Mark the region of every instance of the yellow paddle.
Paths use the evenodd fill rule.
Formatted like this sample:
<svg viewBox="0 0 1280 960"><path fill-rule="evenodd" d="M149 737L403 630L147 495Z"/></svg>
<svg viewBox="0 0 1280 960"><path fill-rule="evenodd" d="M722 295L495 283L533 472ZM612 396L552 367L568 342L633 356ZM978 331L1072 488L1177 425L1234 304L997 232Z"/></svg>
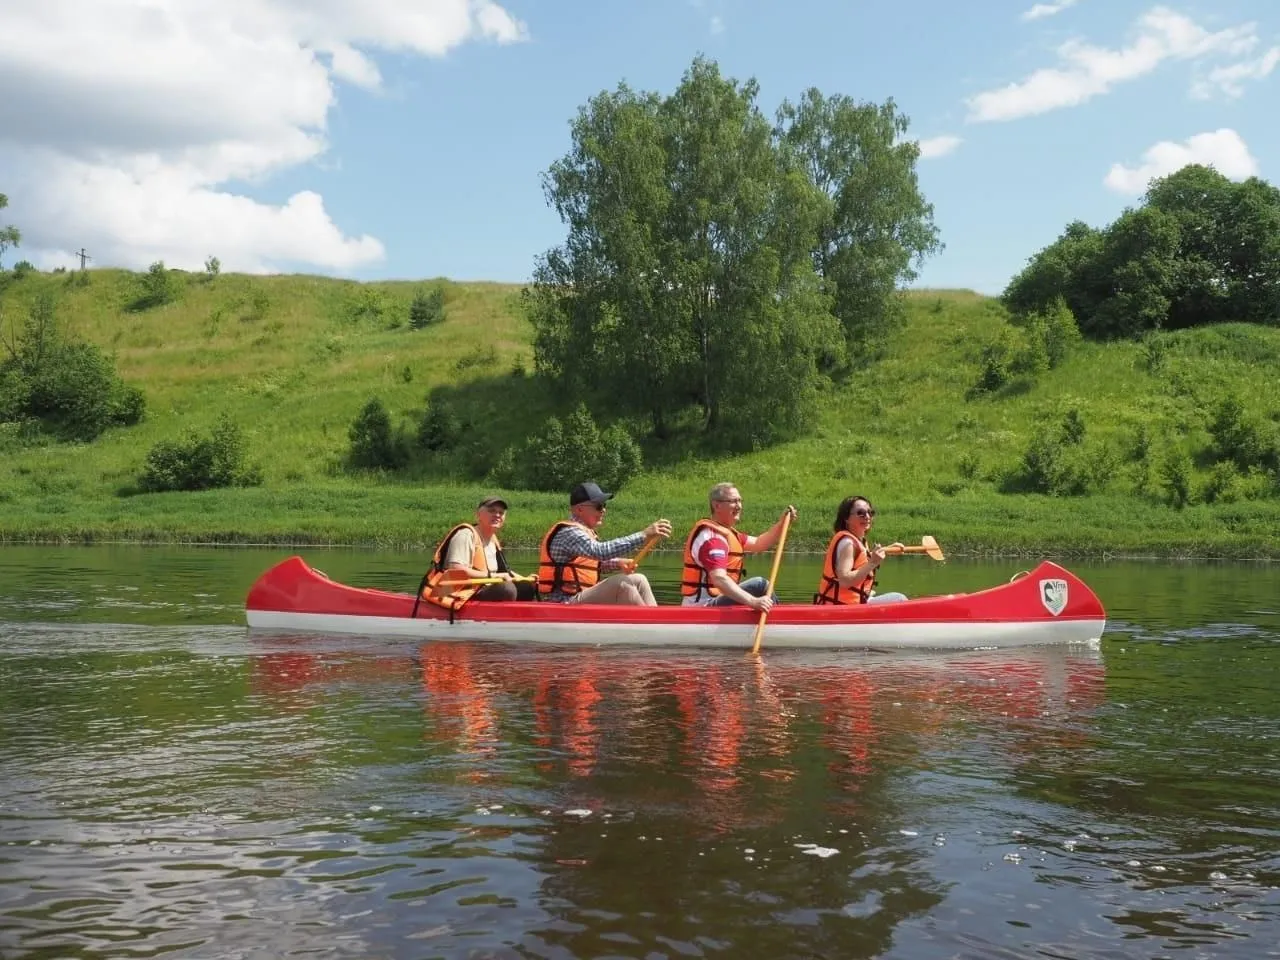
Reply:
<svg viewBox="0 0 1280 960"><path fill-rule="evenodd" d="M886 547L886 554L896 555L922 553L937 561L945 561L945 557L935 538L927 535L923 537L920 545L911 545L900 548Z"/></svg>
<svg viewBox="0 0 1280 960"><path fill-rule="evenodd" d="M637 553L632 561L638 566L641 561L647 556L662 538L655 536L646 541L646 542Z"/></svg>
<svg viewBox="0 0 1280 960"><path fill-rule="evenodd" d="M782 531L776 548L772 567L766 588L773 593L791 520L791 515L789 511L784 519ZM767 616L767 611L762 611L755 631L752 650L752 655L757 654L761 643Z"/></svg>
<svg viewBox="0 0 1280 960"><path fill-rule="evenodd" d="M453 579L449 578L440 581L441 585L452 587L464 585L480 585L495 584L507 582L507 578L501 577L484 577L480 578ZM533 582L537 580L536 576L516 576L510 578L512 582Z"/></svg>

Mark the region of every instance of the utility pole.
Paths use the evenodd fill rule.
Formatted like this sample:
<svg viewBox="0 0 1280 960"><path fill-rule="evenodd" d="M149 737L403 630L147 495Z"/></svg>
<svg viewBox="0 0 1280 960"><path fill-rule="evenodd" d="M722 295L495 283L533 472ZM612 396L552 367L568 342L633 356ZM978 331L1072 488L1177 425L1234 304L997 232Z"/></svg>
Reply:
<svg viewBox="0 0 1280 960"><path fill-rule="evenodd" d="M82 246L81 251L72 255L80 257L80 270L84 272L86 261L93 259L86 253L86 252Z"/></svg>

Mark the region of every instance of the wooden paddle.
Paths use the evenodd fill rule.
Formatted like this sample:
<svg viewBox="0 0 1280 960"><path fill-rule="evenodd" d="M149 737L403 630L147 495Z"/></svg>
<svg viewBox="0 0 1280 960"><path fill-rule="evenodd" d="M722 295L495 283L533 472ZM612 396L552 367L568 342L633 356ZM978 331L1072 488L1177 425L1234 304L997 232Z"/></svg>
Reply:
<svg viewBox="0 0 1280 960"><path fill-rule="evenodd" d="M662 538L655 536L646 541L646 542L637 553L632 561L638 566L641 561L647 556Z"/></svg>
<svg viewBox="0 0 1280 960"><path fill-rule="evenodd" d="M905 546L901 548L885 547L886 555L894 555L922 553L937 561L946 561L942 550L934 537L925 535L922 539L921 544Z"/></svg>
<svg viewBox="0 0 1280 960"><path fill-rule="evenodd" d="M507 582L507 578L501 577L485 577L481 578L472 578L458 579L446 578L440 581L441 585L445 585L451 587L465 585L482 585L495 584ZM522 576L514 575L510 578L512 582L533 582L537 580L537 576Z"/></svg>
<svg viewBox="0 0 1280 960"><path fill-rule="evenodd" d="M777 545L771 570L767 585L769 591L773 593L791 520L791 515L789 511L784 519L782 531ZM752 650L752 655L757 654L761 643L767 616L767 611L762 611L755 631Z"/></svg>

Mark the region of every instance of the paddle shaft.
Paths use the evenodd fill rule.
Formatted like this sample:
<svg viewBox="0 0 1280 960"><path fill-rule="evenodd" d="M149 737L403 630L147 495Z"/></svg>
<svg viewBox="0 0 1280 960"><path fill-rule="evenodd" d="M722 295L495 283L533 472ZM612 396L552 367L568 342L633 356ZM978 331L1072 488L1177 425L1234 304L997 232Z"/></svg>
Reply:
<svg viewBox="0 0 1280 960"><path fill-rule="evenodd" d="M773 593L791 520L791 514L788 512L784 519L782 531L777 545L770 574L767 585L769 591ZM753 641L752 654L758 653L767 617L767 611L761 611Z"/></svg>
<svg viewBox="0 0 1280 960"><path fill-rule="evenodd" d="M646 541L646 542L637 553L633 559L637 566L654 548L661 538L655 536Z"/></svg>
<svg viewBox="0 0 1280 960"><path fill-rule="evenodd" d="M482 577L483 578L447 579L440 581L440 586L486 585L507 582L508 578L500 577ZM531 582L536 581L537 577L514 576L509 579L513 582Z"/></svg>

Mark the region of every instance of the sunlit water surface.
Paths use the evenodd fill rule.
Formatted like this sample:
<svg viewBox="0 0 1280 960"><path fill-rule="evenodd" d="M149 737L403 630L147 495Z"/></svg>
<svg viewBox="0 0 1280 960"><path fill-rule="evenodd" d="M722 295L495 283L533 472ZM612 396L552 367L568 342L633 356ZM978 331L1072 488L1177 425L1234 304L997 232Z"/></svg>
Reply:
<svg viewBox="0 0 1280 960"><path fill-rule="evenodd" d="M758 662L731 652L520 648L489 644L250 634L242 627L245 590L281 551L117 548L0 547L0 957L543 957L1256 958L1280 953L1280 583L1272 567L1242 565L1068 564L1100 593L1112 620L1100 648L905 655L768 651ZM412 589L422 557L334 550L317 558L332 577L364 585ZM901 566L893 588L918 593L972 589L1009 579L1016 562ZM795 560L783 591L799 596L818 572L813 558ZM668 558L653 566L655 582L676 577Z"/></svg>

